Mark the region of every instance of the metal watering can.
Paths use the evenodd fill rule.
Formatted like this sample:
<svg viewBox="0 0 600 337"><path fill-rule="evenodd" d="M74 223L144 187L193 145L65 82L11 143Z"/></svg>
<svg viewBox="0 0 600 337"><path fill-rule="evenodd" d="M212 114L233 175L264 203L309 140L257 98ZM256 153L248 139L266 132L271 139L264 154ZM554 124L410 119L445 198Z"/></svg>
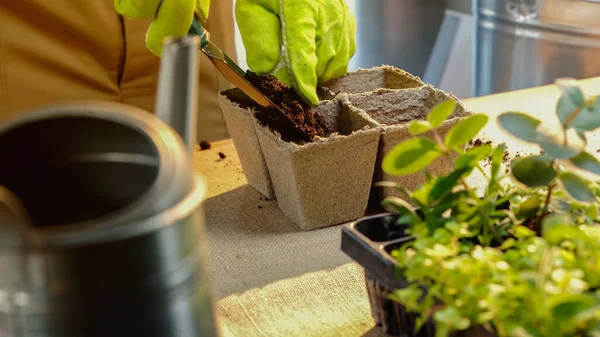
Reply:
<svg viewBox="0 0 600 337"><path fill-rule="evenodd" d="M156 115L126 105L102 102L86 102L55 106L29 113L0 126L0 231L0 337L41 336L82 337L89 336L192 337L217 335L201 205L205 189L202 179L194 175L191 160L191 147L195 140L199 36L165 41L160 71Z"/></svg>

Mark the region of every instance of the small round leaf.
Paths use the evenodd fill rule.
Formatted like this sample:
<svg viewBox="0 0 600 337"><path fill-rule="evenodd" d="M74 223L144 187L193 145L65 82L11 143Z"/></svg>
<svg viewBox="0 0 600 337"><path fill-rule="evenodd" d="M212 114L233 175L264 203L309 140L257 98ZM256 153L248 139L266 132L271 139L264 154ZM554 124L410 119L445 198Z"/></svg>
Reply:
<svg viewBox="0 0 600 337"><path fill-rule="evenodd" d="M448 132L445 139L445 145L450 148L460 147L464 145L478 134L487 123L489 119L488 115L480 114L474 114L460 121L451 128Z"/></svg>
<svg viewBox="0 0 600 337"><path fill-rule="evenodd" d="M538 133L536 129L541 123L539 120L526 114L518 112L507 112L498 116L497 121L500 126L507 132L516 137L527 142L535 143L537 140Z"/></svg>
<svg viewBox="0 0 600 337"><path fill-rule="evenodd" d="M542 205L542 200L537 195L533 195L528 198L520 204L516 213L516 216L521 219L527 219L535 217L540 209Z"/></svg>
<svg viewBox="0 0 600 337"><path fill-rule="evenodd" d="M574 223L570 214L551 214L544 217L542 221L542 235L550 244L557 244L564 240L575 239L584 241L588 241L589 239Z"/></svg>
<svg viewBox="0 0 600 337"><path fill-rule="evenodd" d="M587 138L585 132L586 131L580 130L576 130L577 136L582 140L585 145L587 145Z"/></svg>
<svg viewBox="0 0 600 337"><path fill-rule="evenodd" d="M418 135L432 129L432 125L427 121L417 120L413 120L409 126L409 130L410 134L414 135Z"/></svg>
<svg viewBox="0 0 600 337"><path fill-rule="evenodd" d="M585 97L583 93L579 87L572 85L567 85L562 87L563 94L561 96L557 104L556 111L558 117L560 121L564 124L572 113L579 109L583 108L585 103Z"/></svg>
<svg viewBox="0 0 600 337"><path fill-rule="evenodd" d="M579 131L591 131L595 130L600 127L600 112L598 111L593 107L586 107L580 110L576 117L572 121L569 126L570 127L574 128Z"/></svg>
<svg viewBox="0 0 600 337"><path fill-rule="evenodd" d="M516 180L530 187L548 186L551 181L556 178L557 173L553 167L553 163L552 159L544 156L532 156L528 157L523 157L515 159L511 162L511 168L512 174Z"/></svg>
<svg viewBox="0 0 600 337"><path fill-rule="evenodd" d="M570 159L570 162L575 166L586 171L593 173L600 176L600 162L592 155L586 152L582 152L578 155Z"/></svg>
<svg viewBox="0 0 600 337"><path fill-rule="evenodd" d="M399 144L390 151L384 158L382 165L383 170L387 173L393 175L406 175L418 172L424 169L435 159L442 153L439 146L429 139L421 138L414 138L405 141Z"/></svg>
<svg viewBox="0 0 600 337"><path fill-rule="evenodd" d="M441 125L452 113L455 109L457 103L453 100L447 100L434 107L428 115L427 118L433 127L437 127Z"/></svg>
<svg viewBox="0 0 600 337"><path fill-rule="evenodd" d="M573 198L579 201L586 202L590 202L595 200L595 196L593 192L587 186L585 182L578 176L572 173L567 172L563 172L558 176L566 192Z"/></svg>

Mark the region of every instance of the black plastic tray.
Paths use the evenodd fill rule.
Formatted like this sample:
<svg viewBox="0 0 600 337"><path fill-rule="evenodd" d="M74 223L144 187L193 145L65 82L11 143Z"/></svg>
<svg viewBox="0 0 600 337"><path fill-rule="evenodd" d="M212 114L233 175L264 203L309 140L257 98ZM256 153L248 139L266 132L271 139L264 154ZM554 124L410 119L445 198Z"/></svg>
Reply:
<svg viewBox="0 0 600 337"><path fill-rule="evenodd" d="M405 233L407 226L397 225L398 214L388 213L365 217L342 227L341 250L364 268L366 279L366 286L369 297L371 312L377 326L381 327L389 337L435 337L435 325L431 322L424 324L420 330L415 333L415 326L418 315L407 312L403 306L389 299L389 294L396 290L408 286L408 282L397 277L395 260L390 253L413 238ZM454 334L453 337L491 337L491 335L482 329L477 328Z"/></svg>

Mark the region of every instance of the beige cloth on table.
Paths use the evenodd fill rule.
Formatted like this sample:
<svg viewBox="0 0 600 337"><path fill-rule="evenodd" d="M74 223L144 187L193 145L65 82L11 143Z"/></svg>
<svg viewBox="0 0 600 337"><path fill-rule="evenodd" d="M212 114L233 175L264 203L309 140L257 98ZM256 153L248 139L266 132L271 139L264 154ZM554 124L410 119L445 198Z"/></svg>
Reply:
<svg viewBox="0 0 600 337"><path fill-rule="evenodd" d="M232 295L220 300L217 306L217 314L223 337L280 336L313 336L317 337L338 336L386 336L381 330L374 327L374 322L370 315L368 298L364 284L364 273L361 267L353 262L331 270L315 272L294 278L275 282L263 288L253 289L239 295Z"/></svg>

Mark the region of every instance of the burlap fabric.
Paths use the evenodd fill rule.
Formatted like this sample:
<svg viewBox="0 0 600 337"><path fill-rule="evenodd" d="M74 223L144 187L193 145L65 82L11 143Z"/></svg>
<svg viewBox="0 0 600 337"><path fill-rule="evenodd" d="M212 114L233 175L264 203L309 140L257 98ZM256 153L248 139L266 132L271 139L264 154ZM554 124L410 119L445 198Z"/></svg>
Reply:
<svg viewBox="0 0 600 337"><path fill-rule="evenodd" d="M364 272L356 263L350 263L331 270L311 273L287 280L279 281L262 288L254 289L239 295L232 295L221 300L217 307L217 314L223 336L232 337L270 336L304 336L308 337L361 336L386 336L383 332L374 326L374 322L370 315L368 298L364 284Z"/></svg>

